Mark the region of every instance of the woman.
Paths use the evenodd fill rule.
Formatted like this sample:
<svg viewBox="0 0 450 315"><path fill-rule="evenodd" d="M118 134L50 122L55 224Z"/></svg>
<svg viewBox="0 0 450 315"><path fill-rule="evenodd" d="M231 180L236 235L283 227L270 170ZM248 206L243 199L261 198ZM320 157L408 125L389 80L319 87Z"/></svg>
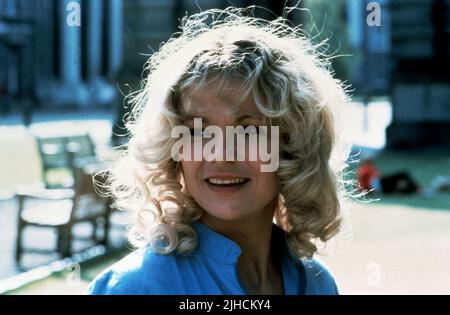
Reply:
<svg viewBox="0 0 450 315"><path fill-rule="evenodd" d="M348 152L339 139L333 111L348 101L342 85L332 77L327 62L318 60L316 50L296 29L289 27L280 19L271 22L242 15L242 10L231 8L224 10L209 10L182 20L182 33L167 42L148 62L149 73L143 89L133 97L134 114L128 123L131 136L127 151L112 172L111 188L118 208L134 210L136 219L129 238L139 249L103 272L94 280L89 289L90 294L337 294L338 290L334 279L328 269L313 256L317 250L316 241L326 242L338 232L340 225L340 199L343 195L342 175ZM225 135L228 127L245 127L243 135L248 141L240 154L237 145L228 147L224 138L209 151L205 149L212 130ZM265 137L271 137L270 145L266 146L275 162L272 169L263 171L267 161L260 146ZM172 136L175 128L189 131L190 138L174 150L178 138ZM258 142L251 141L251 134L259 135ZM197 149L201 159L191 159ZM257 151L257 159L248 158Z"/></svg>

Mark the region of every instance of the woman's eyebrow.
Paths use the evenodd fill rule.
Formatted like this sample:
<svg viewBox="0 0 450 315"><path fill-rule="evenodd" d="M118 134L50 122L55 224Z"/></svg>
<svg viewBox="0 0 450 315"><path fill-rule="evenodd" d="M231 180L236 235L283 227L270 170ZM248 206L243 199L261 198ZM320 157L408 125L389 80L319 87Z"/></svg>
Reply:
<svg viewBox="0 0 450 315"><path fill-rule="evenodd" d="M261 117L262 116L258 115L245 114L243 115L238 117L235 121L236 122L240 122L246 119L259 119L260 121Z"/></svg>
<svg viewBox="0 0 450 315"><path fill-rule="evenodd" d="M200 115L194 114L183 114L183 119L181 119L185 122L192 121L196 118L201 118L202 120L202 122L204 122L208 123L209 121L207 117L204 117Z"/></svg>

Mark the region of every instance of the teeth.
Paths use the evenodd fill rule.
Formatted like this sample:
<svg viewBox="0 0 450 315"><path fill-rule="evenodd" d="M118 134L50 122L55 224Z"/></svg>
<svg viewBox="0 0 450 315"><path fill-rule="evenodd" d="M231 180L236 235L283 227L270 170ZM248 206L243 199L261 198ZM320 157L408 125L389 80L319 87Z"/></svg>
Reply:
<svg viewBox="0 0 450 315"><path fill-rule="evenodd" d="M243 178L237 178L228 180L224 180L215 178L210 178L209 177L208 182L212 184L221 185L236 184L244 182L246 180Z"/></svg>

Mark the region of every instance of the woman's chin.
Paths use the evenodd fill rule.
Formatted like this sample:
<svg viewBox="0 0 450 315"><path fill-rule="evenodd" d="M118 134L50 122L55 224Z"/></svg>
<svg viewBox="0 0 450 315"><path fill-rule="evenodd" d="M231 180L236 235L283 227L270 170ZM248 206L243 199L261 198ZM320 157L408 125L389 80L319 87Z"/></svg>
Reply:
<svg viewBox="0 0 450 315"><path fill-rule="evenodd" d="M216 208L208 211L207 212L209 217L213 218L217 220L229 221L233 221L238 220L244 217L245 217L245 212L241 210L236 208L231 209L229 208Z"/></svg>

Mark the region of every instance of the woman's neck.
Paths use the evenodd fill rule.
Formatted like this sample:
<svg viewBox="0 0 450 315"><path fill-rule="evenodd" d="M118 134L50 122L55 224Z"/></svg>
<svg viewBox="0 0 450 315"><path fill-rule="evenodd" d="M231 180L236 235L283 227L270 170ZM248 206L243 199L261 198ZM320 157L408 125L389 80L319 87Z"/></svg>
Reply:
<svg viewBox="0 0 450 315"><path fill-rule="evenodd" d="M244 256L252 261L265 261L269 257L271 246L274 210L267 210L258 212L258 214L235 220L223 220L205 213L201 219L204 224L233 241L241 248L241 256Z"/></svg>
<svg viewBox="0 0 450 315"><path fill-rule="evenodd" d="M260 212L261 215L234 221L222 220L206 215L200 220L209 227L233 241L241 248L241 254L238 261L238 271L241 282L245 285L248 292L261 294L282 293L281 276L281 270L278 265L278 257L274 257L272 247L273 219L273 210L272 211Z"/></svg>

